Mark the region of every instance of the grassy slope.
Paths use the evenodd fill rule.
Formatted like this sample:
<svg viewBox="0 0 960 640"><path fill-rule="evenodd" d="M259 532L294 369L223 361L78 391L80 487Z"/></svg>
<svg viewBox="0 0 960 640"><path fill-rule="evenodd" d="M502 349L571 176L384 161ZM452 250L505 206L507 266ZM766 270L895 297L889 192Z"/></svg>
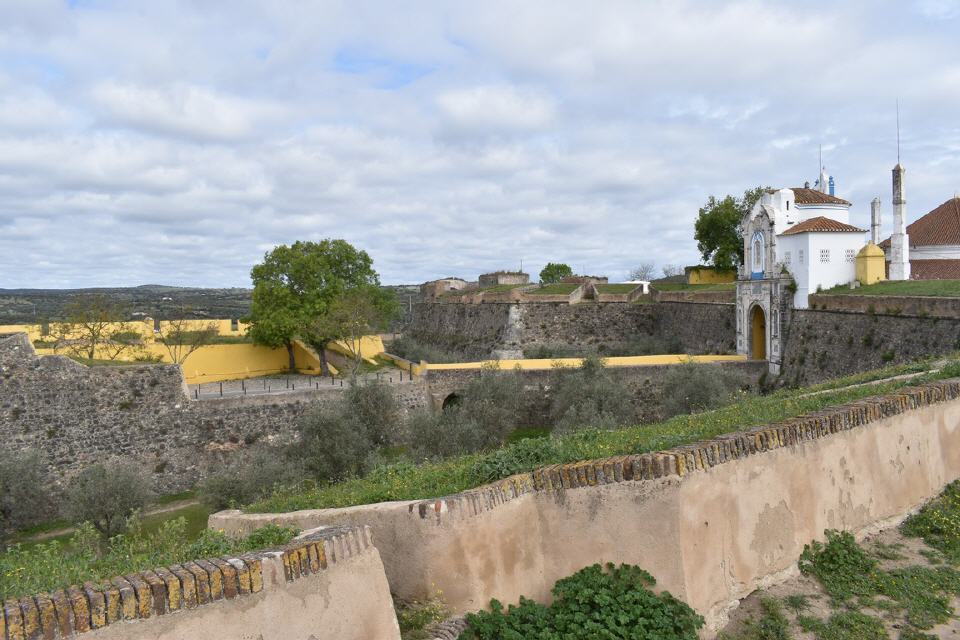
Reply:
<svg viewBox="0 0 960 640"><path fill-rule="evenodd" d="M916 281L888 281L862 287L852 290L846 285L836 287L820 292L829 295L880 295L946 297L960 297L960 280L920 280Z"/></svg>
<svg viewBox="0 0 960 640"><path fill-rule="evenodd" d="M587 431L556 438L557 446L546 460L535 466L601 458L618 455L663 450L751 427L772 423L889 391L925 380L949 377L960 374L959 363L919 379L891 381L869 386L842 388L848 385L926 369L924 364L903 365L858 375L799 390L781 391L765 396L750 396L724 408L699 414L677 416L661 423L636 426L614 431ZM474 454L417 465L407 464L381 469L368 476L334 484L294 491L282 491L249 507L251 512L283 512L301 509L343 507L393 500L427 499L452 494L478 486L489 480L476 467L488 454ZM809 395L814 391L824 391L815 395Z"/></svg>
<svg viewBox="0 0 960 640"><path fill-rule="evenodd" d="M719 291L734 290L737 284L732 282L730 283L724 283L702 284L693 285L684 283L655 283L650 286L655 289L662 291Z"/></svg>
<svg viewBox="0 0 960 640"><path fill-rule="evenodd" d="M579 285L570 283L555 283L553 284L544 285L540 287L526 292L529 295L568 295L578 288Z"/></svg>

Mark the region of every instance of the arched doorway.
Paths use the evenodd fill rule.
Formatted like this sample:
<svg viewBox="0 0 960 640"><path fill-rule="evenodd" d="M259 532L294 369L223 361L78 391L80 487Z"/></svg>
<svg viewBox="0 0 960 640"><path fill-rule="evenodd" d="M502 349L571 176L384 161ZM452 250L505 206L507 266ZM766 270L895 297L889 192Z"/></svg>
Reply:
<svg viewBox="0 0 960 640"><path fill-rule="evenodd" d="M458 393L452 393L443 400L442 406L442 410L445 411L457 406L461 403L462 399Z"/></svg>
<svg viewBox="0 0 960 640"><path fill-rule="evenodd" d="M767 356L766 351L766 319L764 311L759 305L755 305L751 312L751 358L755 360L765 360Z"/></svg>

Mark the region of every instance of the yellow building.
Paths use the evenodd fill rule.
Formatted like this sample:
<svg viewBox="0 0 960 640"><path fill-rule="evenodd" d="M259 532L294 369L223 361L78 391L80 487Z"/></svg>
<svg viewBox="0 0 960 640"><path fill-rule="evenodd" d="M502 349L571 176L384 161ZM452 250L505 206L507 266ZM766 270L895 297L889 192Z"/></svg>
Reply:
<svg viewBox="0 0 960 640"><path fill-rule="evenodd" d="M720 270L710 267L689 267L686 269L687 275L687 283L691 285L727 283L733 283L736 279L736 272L732 270L726 271Z"/></svg>
<svg viewBox="0 0 960 640"><path fill-rule="evenodd" d="M885 255L883 250L872 242L868 242L858 253L856 257L856 279L864 286L873 284L887 279L885 271Z"/></svg>

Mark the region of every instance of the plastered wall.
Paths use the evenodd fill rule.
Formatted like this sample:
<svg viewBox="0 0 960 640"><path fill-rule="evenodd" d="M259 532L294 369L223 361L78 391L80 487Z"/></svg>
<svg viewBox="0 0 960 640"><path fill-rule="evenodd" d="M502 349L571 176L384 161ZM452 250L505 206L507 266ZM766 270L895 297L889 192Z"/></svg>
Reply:
<svg viewBox="0 0 960 640"><path fill-rule="evenodd" d="M960 474L960 380L920 387L675 450L550 467L448 498L280 514L243 514L233 510L211 516L209 525L239 534L271 522L310 526L321 524L367 524L373 529L392 591L405 598L423 597L439 588L454 612L486 607L491 597L515 603L520 595L547 600L553 582L587 565L605 561L636 563L652 572L660 584L704 614L714 630L738 600L757 587L790 575L803 546L829 527L860 531L903 517Z"/></svg>

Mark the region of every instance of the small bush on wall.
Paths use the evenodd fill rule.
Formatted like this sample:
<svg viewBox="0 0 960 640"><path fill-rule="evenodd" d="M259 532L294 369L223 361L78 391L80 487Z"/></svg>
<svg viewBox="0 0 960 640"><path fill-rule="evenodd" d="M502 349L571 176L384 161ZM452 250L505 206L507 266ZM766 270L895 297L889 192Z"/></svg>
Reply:
<svg viewBox="0 0 960 640"><path fill-rule="evenodd" d="M522 638L526 640L559 640L569 638L590 638L600 640L638 640L652 638L663 640L695 640L704 620L696 611L667 592L654 593L651 589L656 582L652 575L635 565L593 565L557 582L551 590L555 600L548 606L521 597L520 604L505 610L499 601L491 600L491 611L467 615L468 629L461 634L460 640L500 640L508 638Z"/></svg>

